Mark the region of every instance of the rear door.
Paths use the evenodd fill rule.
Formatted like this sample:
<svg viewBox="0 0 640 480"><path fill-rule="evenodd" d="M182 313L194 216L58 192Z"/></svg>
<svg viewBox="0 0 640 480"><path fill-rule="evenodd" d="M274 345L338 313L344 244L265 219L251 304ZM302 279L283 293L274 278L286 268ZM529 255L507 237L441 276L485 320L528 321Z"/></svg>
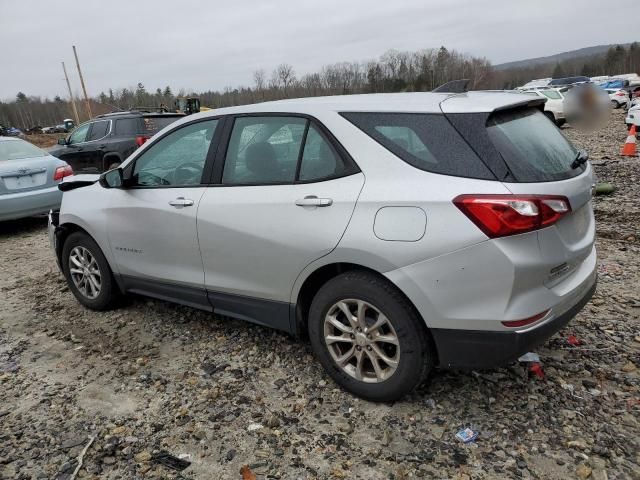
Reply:
<svg viewBox="0 0 640 480"><path fill-rule="evenodd" d="M215 309L241 315L247 319L284 329L288 328L288 305L293 284L299 273L311 262L329 253L338 243L347 226L364 182L364 177L346 154L320 125L305 118L293 115L236 116L228 135L228 146L216 158L216 185L207 189L201 201L198 216L198 233L205 272L205 285Z"/></svg>

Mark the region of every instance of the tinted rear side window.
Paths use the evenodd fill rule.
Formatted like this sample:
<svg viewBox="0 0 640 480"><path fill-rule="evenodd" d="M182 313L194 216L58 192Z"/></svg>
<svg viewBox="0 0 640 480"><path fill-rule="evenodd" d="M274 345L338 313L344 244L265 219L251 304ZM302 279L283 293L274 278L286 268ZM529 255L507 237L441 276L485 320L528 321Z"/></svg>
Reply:
<svg viewBox="0 0 640 480"><path fill-rule="evenodd" d="M551 122L537 109L528 109L512 110L496 113L490 117L487 124L487 131L491 140L515 177L520 182L541 182L562 180L576 176L582 173L587 166L582 166L575 169L570 167L577 155L577 151L562 134L558 128Z"/></svg>
<svg viewBox="0 0 640 480"><path fill-rule="evenodd" d="M148 135L152 135L156 133L160 130L179 119L183 117L179 116L175 116L155 117L147 116L143 118L144 126L143 133Z"/></svg>
<svg viewBox="0 0 640 480"><path fill-rule="evenodd" d="M124 118L122 119L117 119L115 122L115 135L120 136L124 136L135 135L139 133L140 127L140 118Z"/></svg>
<svg viewBox="0 0 640 480"><path fill-rule="evenodd" d="M439 114L383 113L349 113L340 114L391 152L406 162L419 169L434 173L464 177L495 180L494 176L478 156L461 137L445 117Z"/></svg>
<svg viewBox="0 0 640 480"><path fill-rule="evenodd" d="M91 141L100 139L106 136L108 132L110 123L107 119L107 121L98 121L93 123L88 137L86 141Z"/></svg>

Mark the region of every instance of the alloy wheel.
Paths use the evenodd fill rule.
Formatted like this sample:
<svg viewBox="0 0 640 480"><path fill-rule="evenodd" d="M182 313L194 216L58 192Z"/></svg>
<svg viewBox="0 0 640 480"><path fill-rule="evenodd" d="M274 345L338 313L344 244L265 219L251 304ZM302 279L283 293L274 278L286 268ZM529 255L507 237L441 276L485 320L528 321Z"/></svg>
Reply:
<svg viewBox="0 0 640 480"><path fill-rule="evenodd" d="M345 299L339 301L329 308L324 320L324 341L334 361L345 373L358 380L368 383L378 383L386 380L391 377L396 370L400 359L400 347L398 338L391 322L380 310L370 303L357 299Z"/></svg>
<svg viewBox="0 0 640 480"><path fill-rule="evenodd" d="M79 292L88 299L95 299L100 294L101 286L101 272L95 257L87 248L80 246L76 246L71 251L69 255L69 271L72 281Z"/></svg>

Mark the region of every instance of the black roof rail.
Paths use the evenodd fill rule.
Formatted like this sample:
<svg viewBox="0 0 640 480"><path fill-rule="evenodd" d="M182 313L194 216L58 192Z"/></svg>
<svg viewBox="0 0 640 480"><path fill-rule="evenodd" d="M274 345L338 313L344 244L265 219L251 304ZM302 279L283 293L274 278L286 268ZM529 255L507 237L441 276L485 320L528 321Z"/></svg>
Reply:
<svg viewBox="0 0 640 480"><path fill-rule="evenodd" d="M448 82L431 91L437 93L464 93L468 91L468 85L471 81L468 79L461 79L457 80L453 80Z"/></svg>
<svg viewBox="0 0 640 480"><path fill-rule="evenodd" d="M98 115L94 118L99 118L110 117L114 116L131 114L131 112L129 111L119 111L117 112L112 112L104 114Z"/></svg>
<svg viewBox="0 0 640 480"><path fill-rule="evenodd" d="M145 113L150 113L154 112L163 113L170 113L169 109L168 108L164 106L158 107L151 107L141 106L139 107L133 107L129 110L131 111L135 111Z"/></svg>

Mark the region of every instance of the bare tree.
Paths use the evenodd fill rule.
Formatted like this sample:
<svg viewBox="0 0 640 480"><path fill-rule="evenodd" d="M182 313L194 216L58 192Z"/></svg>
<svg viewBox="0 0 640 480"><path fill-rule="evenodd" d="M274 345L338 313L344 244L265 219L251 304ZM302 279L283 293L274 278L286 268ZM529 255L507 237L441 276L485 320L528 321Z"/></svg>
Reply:
<svg viewBox="0 0 640 480"><path fill-rule="evenodd" d="M253 72L253 76L255 88L255 91L261 95L264 102L265 96L266 73L264 69L259 69Z"/></svg>
<svg viewBox="0 0 640 480"><path fill-rule="evenodd" d="M276 70L279 81L283 88L284 92L284 96L287 97L288 90L290 86L296 81L295 74L293 67L289 64L283 63L278 66Z"/></svg>

